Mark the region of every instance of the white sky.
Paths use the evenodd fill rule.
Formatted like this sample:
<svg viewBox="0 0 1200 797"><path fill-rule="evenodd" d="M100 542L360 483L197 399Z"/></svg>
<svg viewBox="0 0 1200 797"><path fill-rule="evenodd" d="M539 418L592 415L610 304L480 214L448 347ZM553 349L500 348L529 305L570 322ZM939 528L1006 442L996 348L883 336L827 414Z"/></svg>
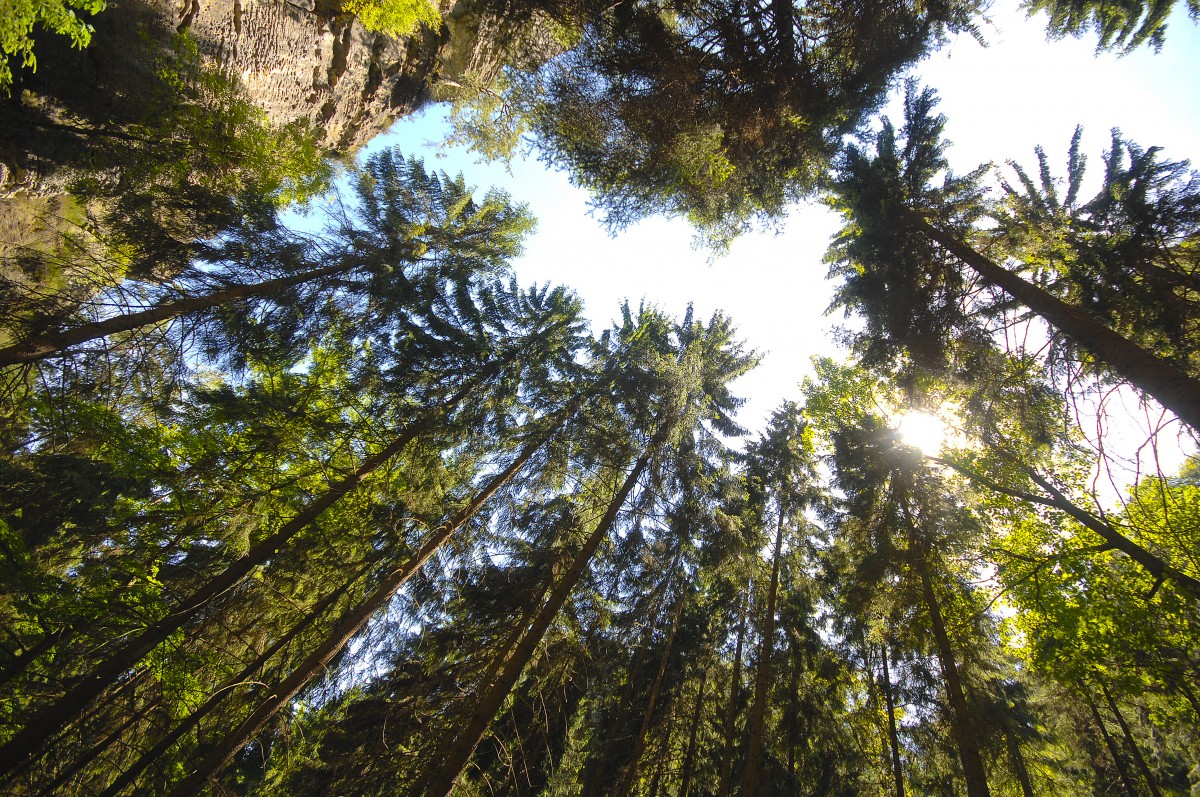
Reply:
<svg viewBox="0 0 1200 797"><path fill-rule="evenodd" d="M522 283L561 282L581 294L595 332L607 327L625 298L635 305L643 299L678 317L692 301L698 318L707 319L717 308L731 316L748 345L764 354L763 365L737 383L736 391L748 400L739 420L757 430L781 400L798 398L797 383L809 372L813 354L838 355L829 332L842 319L823 316L832 296L822 258L838 220L815 202L795 209L781 234L753 234L736 241L727 256L710 265L706 253L691 249L692 233L684 222L654 218L611 239L587 212L587 195L569 185L567 177L528 160L514 164L510 176L500 164L479 165L459 151L444 152L441 162L434 159L445 126L443 110L436 108L403 120L369 148L398 145L406 154L425 155L428 166L459 173L480 189L497 185L528 205L540 223L515 268ZM938 109L948 117L947 136L953 143L949 155L956 171L964 172L984 162L1015 160L1036 169L1033 148L1042 143L1059 175L1065 170L1066 151L1076 123L1085 125L1084 147L1091 170L1099 170L1111 127L1120 127L1127 138L1143 146L1162 146L1166 158L1177 160L1200 155L1200 31L1180 13L1171 21L1163 51L1155 56L1147 47L1130 56L1094 55L1094 38L1045 42L1042 20L1026 18L1007 0L989 13L993 23L984 26L987 49L966 36L952 42L913 71L922 84L937 88L942 101ZM902 114L893 103L890 116L899 123Z"/></svg>

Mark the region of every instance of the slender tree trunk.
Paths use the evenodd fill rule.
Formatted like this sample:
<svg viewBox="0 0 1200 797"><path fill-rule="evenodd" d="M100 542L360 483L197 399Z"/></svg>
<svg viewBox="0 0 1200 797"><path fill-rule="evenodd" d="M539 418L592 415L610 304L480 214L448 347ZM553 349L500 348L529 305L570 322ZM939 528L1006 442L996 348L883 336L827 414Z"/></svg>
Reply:
<svg viewBox="0 0 1200 797"><path fill-rule="evenodd" d="M425 562L502 487L521 469L549 437L544 436L527 446L507 468L495 477L462 509L435 530L416 555L386 577L366 599L346 613L323 643L300 663L293 672L278 685L240 725L228 734L208 753L194 770L171 791L171 797L185 797L198 791L206 781L220 773L236 754L280 709L321 672L329 662L339 653L378 610L383 607Z"/></svg>
<svg viewBox="0 0 1200 797"><path fill-rule="evenodd" d="M0 748L0 776L19 769L55 734L79 717L101 692L116 681L133 665L199 614L204 607L232 588L256 567L266 561L297 534L313 522L327 509L359 486L367 476L397 455L419 434L432 424L432 415L426 415L402 431L387 447L368 459L354 472L335 484L276 532L253 546L249 551L172 609L169 614L132 637L87 676L83 678L54 704L36 714L24 728ZM497 366L493 365L489 372L465 385L439 408L441 414L448 413L478 387Z"/></svg>
<svg viewBox="0 0 1200 797"><path fill-rule="evenodd" d="M189 715L155 745L144 753L101 793L100 797L115 797L135 782L138 776L233 694L238 687L247 684L250 678L264 666L277 653L292 642L344 596L371 565L367 566L315 605L297 624L273 643L233 678L216 691L199 707ZM377 563L379 556L373 556L370 563Z"/></svg>
<svg viewBox="0 0 1200 797"><path fill-rule="evenodd" d="M979 736L972 718L954 656L953 648L946 630L939 603L928 572L928 566L922 550L916 558L925 599L936 644L951 712L952 722L966 782L968 797L989 797L990 793L979 745Z"/></svg>
<svg viewBox="0 0 1200 797"><path fill-rule="evenodd" d="M1196 720L1200 720L1200 701L1198 701L1196 696L1183 679L1181 679L1175 683L1175 686L1185 698L1191 706L1196 716Z"/></svg>
<svg viewBox="0 0 1200 797"><path fill-rule="evenodd" d="M634 745L629 758L629 763L615 793L619 797L628 797L639 768L639 763L661 689L681 616L685 605L686 591L679 596L660 662L637 735L634 740Z"/></svg>
<svg viewBox="0 0 1200 797"><path fill-rule="evenodd" d="M1107 728L1095 704L1090 698L1084 694L1083 698L1090 710L1094 721L1104 740L1117 771L1127 797L1138 797L1138 793L1119 749Z"/></svg>
<svg viewBox="0 0 1200 797"><path fill-rule="evenodd" d="M789 787L794 789L796 785L796 772L797 724L800 712L798 696L799 690L799 677L802 660L798 652L793 647L792 654L792 661L788 700L789 700L789 715L791 719L787 724L787 766Z"/></svg>
<svg viewBox="0 0 1200 797"><path fill-rule="evenodd" d="M235 285L200 296L174 301L141 311L119 315L97 322L88 323L60 332L44 334L0 349L0 366L32 362L45 358L75 345L156 324L182 316L254 296L268 295L309 281L350 271L357 266L352 262L314 269L290 276L251 284Z"/></svg>
<svg viewBox="0 0 1200 797"><path fill-rule="evenodd" d="M742 784L741 797L755 797L757 792L768 688L771 680L775 624L782 543L784 534L784 508L780 505L773 555L771 579L768 591L766 611L763 620L758 666L756 674L754 699L749 722L749 739Z"/></svg>
<svg viewBox="0 0 1200 797"><path fill-rule="evenodd" d="M903 772L895 710L895 706L888 662L887 642L885 641L880 645L882 665L882 686L888 719L889 741L896 797L905 797Z"/></svg>
<svg viewBox="0 0 1200 797"><path fill-rule="evenodd" d="M977 273L987 283L1003 290L1106 365L1128 382L1149 394L1193 429L1200 429L1200 381L1092 318L1085 310L1065 302L987 258L956 237L933 226L916 214L911 214L914 225Z"/></svg>
<svg viewBox="0 0 1200 797"><path fill-rule="evenodd" d="M659 755L656 765L654 774L650 785L648 797L658 797L659 790L661 785L661 781L664 769L666 755L665 752ZM667 744L670 741L668 735Z"/></svg>
<svg viewBox="0 0 1200 797"><path fill-rule="evenodd" d="M717 796L728 797L730 793L734 752L734 734L736 719L740 701L742 653L748 611L749 587L743 600L736 644L729 698L724 723L722 761Z"/></svg>
<svg viewBox="0 0 1200 797"><path fill-rule="evenodd" d="M1162 797L1157 781L1147 764L1138 744L1134 738L1124 717L1106 684L1097 677L1096 681L1100 687L1111 710L1116 719L1134 759L1135 763L1146 782L1153 797Z"/></svg>
<svg viewBox="0 0 1200 797"><path fill-rule="evenodd" d="M0 687L5 685L23 673L32 662L50 650L64 633L60 631L46 635L34 645L13 656L10 664L0 674Z"/></svg>
<svg viewBox="0 0 1200 797"><path fill-rule="evenodd" d="M124 737L129 728L142 721L159 706L161 699L156 697L140 709L132 712L114 729L106 736L88 749L67 767L57 774L54 780L40 789L38 793L47 795L52 794L61 786L90 765L94 765L98 757L110 746L118 740Z"/></svg>
<svg viewBox="0 0 1200 797"><path fill-rule="evenodd" d="M417 791L431 797L449 797L455 783L540 643L607 535L620 510L648 465L652 456L665 440L667 429L665 425L643 455L639 458L610 503L600 521L555 587L547 601L532 620L526 632L515 647L501 652L496 658L485 679L486 688L464 728L435 760L440 762L437 769Z"/></svg>
<svg viewBox="0 0 1200 797"><path fill-rule="evenodd" d="M1002 729L1012 766L1021 788L1023 797L1036 797L1033 789L1027 766L1017 738L1006 715L1007 706L1002 706L998 712Z"/></svg>
<svg viewBox="0 0 1200 797"><path fill-rule="evenodd" d="M1022 490L1008 487L958 462L940 457L931 457L932 461L949 466L972 481L1000 493L1032 503L1053 508L1066 513L1082 525L1099 535L1109 548L1122 552L1157 579L1169 579L1194 600L1200 600L1200 581L1170 565L1164 560L1122 534L1109 524L1075 504L1049 480L1033 468L1009 457L1037 486L1049 494L1049 498ZM1003 450L992 448L1003 456L1007 456Z"/></svg>
<svg viewBox="0 0 1200 797"><path fill-rule="evenodd" d="M677 797L689 797L689 791L695 760L695 756L703 710L703 703L707 684L708 670L706 666L701 671L701 679L698 686L696 699L690 723L689 738L682 764L680 788Z"/></svg>

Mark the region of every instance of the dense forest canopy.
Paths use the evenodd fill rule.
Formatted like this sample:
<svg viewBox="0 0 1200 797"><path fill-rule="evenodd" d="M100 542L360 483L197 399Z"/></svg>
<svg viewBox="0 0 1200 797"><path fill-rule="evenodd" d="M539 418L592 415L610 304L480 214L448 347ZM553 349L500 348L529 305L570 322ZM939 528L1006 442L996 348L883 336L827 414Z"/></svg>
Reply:
<svg viewBox="0 0 1200 797"><path fill-rule="evenodd" d="M161 112L116 114L94 131L62 171L59 210L0 247L0 788L5 794L558 795L574 797L814 795L1196 795L1200 785L1200 462L1140 476L1114 501L1097 489L1098 473L1142 450L1097 450L1088 436L1099 395L1131 393L1194 441L1200 422L1200 179L1183 157L1114 132L1103 152L1051 140L1031 160L953 171L937 92L901 75L951 35L982 35L982 9L973 3L547 0L504 11L555 36L556 52L536 64L513 43L510 68L486 81L433 87L456 96L459 133L494 155L523 140L589 191L613 231L653 213L686 218L717 251L757 223L780 223L792 202L819 199L839 215L824 263L795 263L833 282L835 310L851 318L842 359L824 357L759 431L741 427L737 381L760 361L729 316L621 303L611 325L591 325L570 286L520 283L513 268L537 220L504 190L476 188L396 147L338 160L303 123L276 123L185 33L159 53L141 90ZM1162 47L1168 4L1055 2L1030 4L1047 15L1050 35L1095 35L1098 48ZM315 9L391 35L436 36L457 10L371 0ZM90 25L52 1L18 7L0 30L9 62L34 47L32 25L68 32ZM904 96L892 119L877 114L894 87Z"/></svg>

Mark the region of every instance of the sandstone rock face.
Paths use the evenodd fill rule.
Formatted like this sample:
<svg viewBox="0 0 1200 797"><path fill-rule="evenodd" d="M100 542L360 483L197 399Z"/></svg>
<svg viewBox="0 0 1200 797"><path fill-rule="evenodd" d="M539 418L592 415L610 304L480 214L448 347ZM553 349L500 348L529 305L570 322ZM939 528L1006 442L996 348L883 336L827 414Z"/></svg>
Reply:
<svg viewBox="0 0 1200 797"><path fill-rule="evenodd" d="M398 40L367 31L351 17L329 18L299 4L302 0L195 0L186 7L173 9L179 24L186 24L206 60L239 77L251 98L275 121L309 120L324 131L324 143L342 152L356 148L400 116L418 108L428 97L428 84L436 78L438 55L444 44L441 35L426 32L414 39Z"/></svg>
<svg viewBox="0 0 1200 797"><path fill-rule="evenodd" d="M350 153L406 114L428 102L438 81L447 80L453 86L469 76L488 79L518 50L527 58L549 57L554 45L535 25L512 23L505 14L482 11L479 0L441 0L445 24L439 32L425 30L410 39L396 39L366 30L354 18L327 6L339 0L109 0L108 8L93 21L96 31L87 51L72 50L57 36L37 42L38 72L20 76L13 98L0 98L0 193L56 191L55 171L77 161L90 133L147 112L144 106L133 111L138 87L157 68L153 52L186 29L205 63L238 78L253 101L276 123L307 119L321 132L321 143L337 152Z"/></svg>

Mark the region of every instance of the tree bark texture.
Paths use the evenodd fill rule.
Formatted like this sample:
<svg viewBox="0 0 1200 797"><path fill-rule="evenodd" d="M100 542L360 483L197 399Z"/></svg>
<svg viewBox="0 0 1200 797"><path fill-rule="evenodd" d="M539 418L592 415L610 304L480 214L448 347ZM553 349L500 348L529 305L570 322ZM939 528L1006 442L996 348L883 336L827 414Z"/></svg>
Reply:
<svg viewBox="0 0 1200 797"><path fill-rule="evenodd" d="M665 437L666 426L637 461L610 503L601 519L556 585L547 601L532 619L525 633L515 647L502 651L489 671L481 697L462 731L446 746L444 754L437 756L437 768L417 791L431 797L448 797L462 772L545 635L607 535L619 512Z"/></svg>
<svg viewBox="0 0 1200 797"><path fill-rule="evenodd" d="M1200 429L1200 381L1099 322L1082 309L1064 301L990 260L956 237L937 228L915 214L911 217L918 228L973 270L988 284L1001 289L1026 306L1065 336L1090 353L1131 384L1149 394L1193 429Z"/></svg>
<svg viewBox="0 0 1200 797"><path fill-rule="evenodd" d="M939 601L935 593L923 552L919 552L915 564L918 569L937 649L948 699L951 709L952 723L966 782L968 797L989 797L990 792L979 744L979 736L972 717L954 655L954 651L944 624Z"/></svg>
<svg viewBox="0 0 1200 797"><path fill-rule="evenodd" d="M166 303L137 312L121 314L101 321L85 324L59 332L43 334L0 349L0 366L35 362L82 343L145 327L254 296L265 296L309 281L349 271L357 265L352 262L310 270L287 277L257 283L236 285L203 295Z"/></svg>
<svg viewBox="0 0 1200 797"><path fill-rule="evenodd" d="M199 766L172 790L171 797L182 797L195 793L204 783L224 769L242 747L294 696L324 670L325 666L340 652L377 611L385 605L426 561L503 486L519 471L546 441L544 437L528 445L509 466L477 493L467 505L435 530L416 555L386 577L366 599L346 613L326 640L274 689L247 718L204 757Z"/></svg>

